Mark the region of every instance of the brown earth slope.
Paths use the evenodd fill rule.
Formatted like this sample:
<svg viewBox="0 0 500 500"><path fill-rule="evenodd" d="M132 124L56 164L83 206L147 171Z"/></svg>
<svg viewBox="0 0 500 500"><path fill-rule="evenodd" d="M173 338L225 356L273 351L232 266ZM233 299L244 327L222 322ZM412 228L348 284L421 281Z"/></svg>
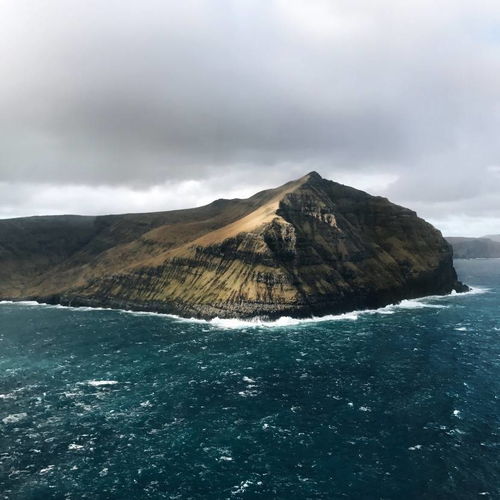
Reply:
<svg viewBox="0 0 500 500"><path fill-rule="evenodd" d="M408 298L467 290L458 280L453 265L451 247L436 229L409 210L355 189L323 179L313 172L276 189L263 191L245 200L218 200L204 207L169 212L91 217L65 216L23 218L0 221L0 299L32 299L53 303L112 307L163 312L203 318L220 317L275 317L288 315L300 317L382 306Z"/></svg>

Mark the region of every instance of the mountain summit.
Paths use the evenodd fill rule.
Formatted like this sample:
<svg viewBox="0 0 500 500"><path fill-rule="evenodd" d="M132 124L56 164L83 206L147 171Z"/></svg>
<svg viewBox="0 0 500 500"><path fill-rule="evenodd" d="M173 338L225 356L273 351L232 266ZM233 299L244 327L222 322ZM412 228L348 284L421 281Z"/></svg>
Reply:
<svg viewBox="0 0 500 500"><path fill-rule="evenodd" d="M198 318L231 317L247 318L256 316L274 318L285 315L301 317L383 306L404 299L468 289L457 278L453 265L451 248L438 231L411 211L379 197L324 179L315 171L277 188L260 192L247 199L217 200L205 207L167 212L90 217L60 216L23 218L0 221L0 299L30 299L67 305L99 306L163 312Z"/></svg>

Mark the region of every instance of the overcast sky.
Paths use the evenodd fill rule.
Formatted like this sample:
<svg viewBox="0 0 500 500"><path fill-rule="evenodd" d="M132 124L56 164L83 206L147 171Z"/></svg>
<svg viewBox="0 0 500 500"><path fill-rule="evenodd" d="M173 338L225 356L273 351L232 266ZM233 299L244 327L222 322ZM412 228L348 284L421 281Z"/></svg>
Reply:
<svg viewBox="0 0 500 500"><path fill-rule="evenodd" d="M221 197L243 197L263 188L272 187L315 170L325 177L386 196L417 211L448 235L480 235L500 232L500 11L498 0L83 0L1 0L0 5L0 218L38 214L82 213L86 214L159 210L200 205Z"/></svg>

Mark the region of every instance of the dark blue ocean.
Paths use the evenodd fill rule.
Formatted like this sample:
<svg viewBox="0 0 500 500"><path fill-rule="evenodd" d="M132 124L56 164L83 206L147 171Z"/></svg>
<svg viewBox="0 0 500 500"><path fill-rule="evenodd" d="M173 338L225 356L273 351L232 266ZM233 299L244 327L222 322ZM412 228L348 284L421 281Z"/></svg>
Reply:
<svg viewBox="0 0 500 500"><path fill-rule="evenodd" d="M25 304L0 304L0 499L240 499L455 499L500 498L500 260L456 261L460 279L475 287L474 293L406 302L374 312L355 313L320 321L303 322L283 320L277 325L230 322L194 322L158 315Z"/></svg>

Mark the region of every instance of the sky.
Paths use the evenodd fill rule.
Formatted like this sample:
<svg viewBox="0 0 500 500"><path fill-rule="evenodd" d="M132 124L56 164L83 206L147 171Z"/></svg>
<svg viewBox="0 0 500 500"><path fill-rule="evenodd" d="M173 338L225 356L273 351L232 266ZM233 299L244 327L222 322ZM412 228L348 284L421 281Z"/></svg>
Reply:
<svg viewBox="0 0 500 500"><path fill-rule="evenodd" d="M479 236L500 231L500 9L496 0L184 0L1 0L0 5L0 218L45 214L97 214L164 210L202 205L218 198L246 197L261 189L273 187L315 170L324 177L383 196L412 209L448 235Z"/></svg>

